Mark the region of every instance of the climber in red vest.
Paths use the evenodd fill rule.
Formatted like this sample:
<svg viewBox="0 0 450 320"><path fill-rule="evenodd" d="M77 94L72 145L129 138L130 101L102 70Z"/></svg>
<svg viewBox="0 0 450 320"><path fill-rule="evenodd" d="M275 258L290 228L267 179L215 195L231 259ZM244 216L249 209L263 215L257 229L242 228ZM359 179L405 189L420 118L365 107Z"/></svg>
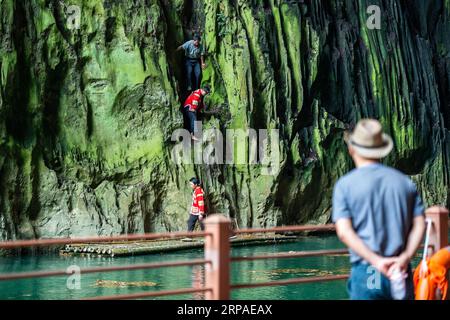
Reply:
<svg viewBox="0 0 450 320"><path fill-rule="evenodd" d="M201 230L204 230L203 220L205 217L204 192L201 186L201 181L197 178L194 177L190 179L190 183L191 187L194 191L192 197L192 204L188 221L188 231L191 232L194 230L197 219L200 224Z"/></svg>
<svg viewBox="0 0 450 320"><path fill-rule="evenodd" d="M198 141L199 139L195 136L196 130L195 123L197 120L197 112L198 112L205 107L203 100L206 95L210 93L210 88L207 84L203 88L193 91L188 97L185 101L183 107L183 112L185 115L189 122L189 131L191 134L192 140Z"/></svg>

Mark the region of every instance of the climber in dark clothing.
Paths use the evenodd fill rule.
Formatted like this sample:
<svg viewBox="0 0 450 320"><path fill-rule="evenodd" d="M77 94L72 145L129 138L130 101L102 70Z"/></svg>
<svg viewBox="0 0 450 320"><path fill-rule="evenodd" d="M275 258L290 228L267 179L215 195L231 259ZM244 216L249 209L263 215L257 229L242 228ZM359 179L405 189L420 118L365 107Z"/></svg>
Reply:
<svg viewBox="0 0 450 320"><path fill-rule="evenodd" d="M194 35L193 40L187 41L182 45L177 48L176 51L183 50L185 51L186 64L187 80L187 91L197 90L200 86L201 78L201 69L205 69L206 65L204 61L204 51L203 47L200 42L201 39L199 35ZM192 83L192 77L194 73L195 79Z"/></svg>

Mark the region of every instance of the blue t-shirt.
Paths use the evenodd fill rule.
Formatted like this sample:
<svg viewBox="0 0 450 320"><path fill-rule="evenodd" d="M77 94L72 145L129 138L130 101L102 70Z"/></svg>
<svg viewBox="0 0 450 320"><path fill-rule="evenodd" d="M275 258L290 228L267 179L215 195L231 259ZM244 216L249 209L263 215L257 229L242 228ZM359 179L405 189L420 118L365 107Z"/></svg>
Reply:
<svg viewBox="0 0 450 320"><path fill-rule="evenodd" d="M192 59L199 59L204 53L203 47L200 43L198 47L197 48L194 44L194 40L192 40L185 42L182 46L182 47L185 51L185 56Z"/></svg>
<svg viewBox="0 0 450 320"><path fill-rule="evenodd" d="M353 170L339 179L334 188L333 195L333 210L332 217L333 223L342 218L350 218L355 232L371 250L384 257L396 256L404 251L409 233L412 227L413 218L424 214L424 207L415 185L406 175L392 168L377 163L364 166ZM360 257L350 250L351 258L352 263L363 261Z"/></svg>

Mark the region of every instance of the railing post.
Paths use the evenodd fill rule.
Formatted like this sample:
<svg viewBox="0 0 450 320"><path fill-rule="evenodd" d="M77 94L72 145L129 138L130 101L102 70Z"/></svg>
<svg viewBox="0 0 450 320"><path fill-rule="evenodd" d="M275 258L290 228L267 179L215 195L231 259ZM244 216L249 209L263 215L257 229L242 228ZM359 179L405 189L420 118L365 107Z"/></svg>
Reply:
<svg viewBox="0 0 450 320"><path fill-rule="evenodd" d="M206 232L211 233L211 235L207 235L205 241L205 259L211 261L211 263L206 265L205 270L205 286L213 289L210 291L206 292L206 300L228 300L230 297L230 244L229 242L231 221L220 214L214 214L205 219L204 223Z"/></svg>
<svg viewBox="0 0 450 320"><path fill-rule="evenodd" d="M429 245L433 247L433 251L434 253L443 248L448 246L448 225L449 211L443 207L434 206L426 209L426 218L431 219L432 223L431 232L429 241Z"/></svg>

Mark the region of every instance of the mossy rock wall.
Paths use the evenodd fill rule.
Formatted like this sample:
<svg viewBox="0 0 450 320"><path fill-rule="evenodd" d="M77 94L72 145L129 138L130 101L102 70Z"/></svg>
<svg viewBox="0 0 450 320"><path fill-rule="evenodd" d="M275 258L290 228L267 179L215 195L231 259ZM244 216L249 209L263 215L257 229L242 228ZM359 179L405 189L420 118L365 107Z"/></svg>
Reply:
<svg viewBox="0 0 450 320"><path fill-rule="evenodd" d="M241 228L306 223L326 223L330 217L332 187L336 180L352 168L342 137L342 132L364 117L376 117L395 140L395 151L385 162L412 176L417 183L427 204L449 205L450 49L450 2L442 0L427 1L335 0L330 1L220 0L131 1L125 0L72 0L65 5L77 5L81 10L80 29L71 29L67 22L69 14L63 2L54 0L0 0L0 239L76 236L181 230L185 228L191 196L187 181L196 174L204 181L210 211L232 216ZM174 50L196 31L201 32L208 55L202 81L212 84L213 93L208 102L212 106L226 106L225 112L204 119L204 128L231 129L280 129L279 172L275 175L264 175L259 165L176 165L170 157L175 144L170 140L173 130L184 126L179 107L184 97L185 83L182 54ZM381 6L382 30L371 30L366 27L368 5Z"/></svg>

